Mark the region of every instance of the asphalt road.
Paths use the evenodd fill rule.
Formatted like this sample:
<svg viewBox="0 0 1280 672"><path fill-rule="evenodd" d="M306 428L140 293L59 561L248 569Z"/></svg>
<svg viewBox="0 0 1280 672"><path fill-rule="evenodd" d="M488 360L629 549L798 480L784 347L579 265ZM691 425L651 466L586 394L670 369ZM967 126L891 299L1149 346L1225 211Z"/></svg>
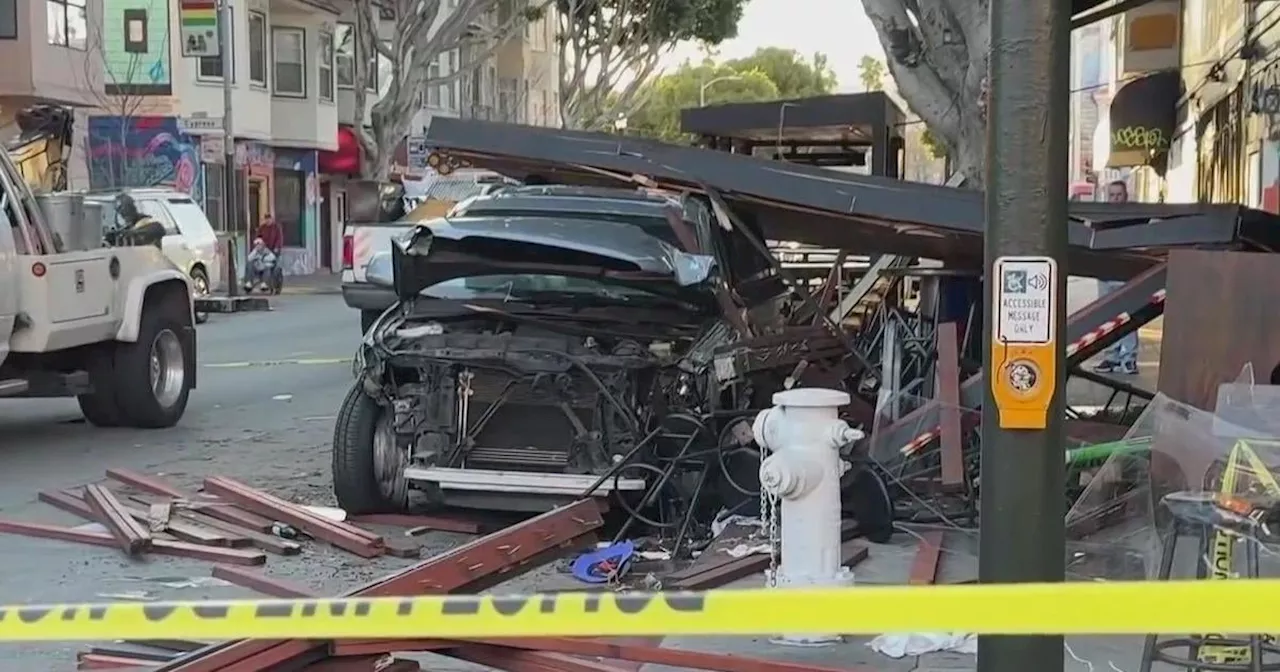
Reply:
<svg viewBox="0 0 1280 672"><path fill-rule="evenodd" d="M208 475L225 475L301 503L330 503L329 450L334 415L351 379L349 360L359 336L357 317L336 295L280 296L271 312L219 316L198 328L199 378L181 425L165 430L96 429L83 422L74 400L18 400L0 404L0 517L73 526L82 522L36 501L38 491L74 487L102 479L105 468L120 467L163 476L176 484L192 486ZM250 596L248 592L209 580L210 563L149 556L133 563L114 550L9 535L0 544L0 604L104 601L127 599L190 599ZM270 557L266 571L333 594L407 563L396 559L368 561L312 542L301 557ZM74 655L81 645L5 645L0 652L0 670L73 670ZM440 534L427 540L429 546L448 547L461 537Z"/></svg>

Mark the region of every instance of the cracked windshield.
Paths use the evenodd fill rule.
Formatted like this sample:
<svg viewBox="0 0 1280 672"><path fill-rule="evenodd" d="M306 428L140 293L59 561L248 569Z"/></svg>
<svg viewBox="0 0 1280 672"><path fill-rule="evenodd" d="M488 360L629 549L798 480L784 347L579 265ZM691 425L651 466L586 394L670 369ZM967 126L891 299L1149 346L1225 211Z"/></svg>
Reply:
<svg viewBox="0 0 1280 672"><path fill-rule="evenodd" d="M0 0L0 135L0 442L7 465L0 473L0 672L118 669L165 671L635 672L643 667L738 672L1261 672L1280 668L1280 513L1280 353L1270 325L1280 296L1280 84L1280 5L1270 2L932 0Z"/></svg>

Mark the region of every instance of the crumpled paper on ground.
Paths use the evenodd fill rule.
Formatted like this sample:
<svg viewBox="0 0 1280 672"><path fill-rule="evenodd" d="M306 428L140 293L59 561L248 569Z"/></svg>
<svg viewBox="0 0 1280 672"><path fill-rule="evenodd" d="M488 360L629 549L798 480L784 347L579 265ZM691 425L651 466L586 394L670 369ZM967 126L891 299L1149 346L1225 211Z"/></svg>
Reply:
<svg viewBox="0 0 1280 672"><path fill-rule="evenodd" d="M867 644L870 648L879 653L895 659L945 651L977 655L977 639L975 635L969 634L925 633L910 633L908 634L885 634L876 637Z"/></svg>

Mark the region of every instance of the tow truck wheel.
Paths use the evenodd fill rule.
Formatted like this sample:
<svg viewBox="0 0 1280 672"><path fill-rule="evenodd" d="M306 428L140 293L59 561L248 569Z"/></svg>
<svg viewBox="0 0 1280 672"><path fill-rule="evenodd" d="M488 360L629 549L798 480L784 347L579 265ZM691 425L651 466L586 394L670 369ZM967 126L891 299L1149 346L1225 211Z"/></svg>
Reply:
<svg viewBox="0 0 1280 672"><path fill-rule="evenodd" d="M397 446L390 413L365 392L362 380L357 380L342 403L336 422L332 450L332 474L335 495L339 506L352 515L379 513L402 513L408 510L408 484L403 471L408 464L407 454Z"/></svg>
<svg viewBox="0 0 1280 672"><path fill-rule="evenodd" d="M147 301L144 305L137 342L117 344L114 361L118 403L126 425L139 428L162 428L174 426L184 413L192 384L187 375L187 358L192 355L187 352L181 335L187 322L184 315L178 315L179 301Z"/></svg>
<svg viewBox="0 0 1280 672"><path fill-rule="evenodd" d="M97 427L121 427L121 414L117 401L114 380L114 369L110 350L104 349L93 352L88 370L93 392L76 396L80 409L88 422Z"/></svg>

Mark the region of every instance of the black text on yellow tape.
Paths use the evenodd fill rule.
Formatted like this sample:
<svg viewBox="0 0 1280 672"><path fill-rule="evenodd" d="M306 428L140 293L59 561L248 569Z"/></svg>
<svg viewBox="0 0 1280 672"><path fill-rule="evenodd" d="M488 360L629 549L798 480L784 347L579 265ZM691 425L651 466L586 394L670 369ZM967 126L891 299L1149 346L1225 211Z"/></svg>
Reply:
<svg viewBox="0 0 1280 672"><path fill-rule="evenodd" d="M205 638L215 640L232 639L455 638L545 636L698 635L762 635L792 632L831 632L849 634L925 631L969 632L979 634L1113 634L1280 631L1280 612L1270 606L1280 601L1280 580L1262 580L876 587L823 590L765 590L610 595L569 593L539 595L308 600L269 600L0 607L0 641ZM1187 609L1187 604L1233 604L1232 609Z"/></svg>

